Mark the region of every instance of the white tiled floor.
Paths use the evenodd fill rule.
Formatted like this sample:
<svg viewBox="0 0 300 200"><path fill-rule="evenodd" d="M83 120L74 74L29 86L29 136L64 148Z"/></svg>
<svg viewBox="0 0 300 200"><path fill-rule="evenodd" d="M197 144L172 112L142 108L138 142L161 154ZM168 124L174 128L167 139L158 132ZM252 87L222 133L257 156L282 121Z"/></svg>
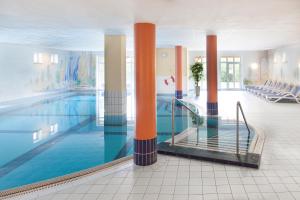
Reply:
<svg viewBox="0 0 300 200"><path fill-rule="evenodd" d="M158 155L158 163L151 166L143 167L134 166L131 161L125 162L122 166L116 167L106 172L100 172L90 177L71 183L61 186L38 192L25 196L19 197L19 199L30 199L53 200L68 199L72 200L81 199L89 200L98 199L104 200L109 199L127 200L140 199L158 200L209 199L235 199L239 200L246 199L264 199L273 200L280 199L284 200L293 199L300 199L300 105L296 104L274 104L268 103L251 95L240 92L220 92L219 97L219 107L221 115L227 118L234 118L236 101L240 100L247 116L249 123L264 130L267 137L265 144L260 170L232 166L174 157ZM205 100L201 99L196 101L201 105L205 105Z"/></svg>

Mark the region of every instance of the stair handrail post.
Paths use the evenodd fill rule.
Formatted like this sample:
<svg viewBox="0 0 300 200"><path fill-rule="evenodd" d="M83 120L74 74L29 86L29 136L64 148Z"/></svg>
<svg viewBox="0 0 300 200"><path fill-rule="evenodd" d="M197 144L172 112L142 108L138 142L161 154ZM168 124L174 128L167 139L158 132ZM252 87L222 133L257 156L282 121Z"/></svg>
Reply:
<svg viewBox="0 0 300 200"><path fill-rule="evenodd" d="M197 126L196 130L197 132L197 145L199 145L199 128L200 124L199 126L199 120L197 116L196 115L197 124L196 122Z"/></svg>
<svg viewBox="0 0 300 200"><path fill-rule="evenodd" d="M239 111L241 112L243 119L245 123L246 127L248 131L248 139L249 141L250 133L250 129L247 122L243 109L240 102L238 101L237 100L236 109L236 153L239 154Z"/></svg>
<svg viewBox="0 0 300 200"><path fill-rule="evenodd" d="M175 98L173 98L172 101L172 145L174 145L174 141L175 131L175 121L174 123L175 115Z"/></svg>
<svg viewBox="0 0 300 200"><path fill-rule="evenodd" d="M240 103L238 100L236 107L236 154L239 154L239 107Z"/></svg>

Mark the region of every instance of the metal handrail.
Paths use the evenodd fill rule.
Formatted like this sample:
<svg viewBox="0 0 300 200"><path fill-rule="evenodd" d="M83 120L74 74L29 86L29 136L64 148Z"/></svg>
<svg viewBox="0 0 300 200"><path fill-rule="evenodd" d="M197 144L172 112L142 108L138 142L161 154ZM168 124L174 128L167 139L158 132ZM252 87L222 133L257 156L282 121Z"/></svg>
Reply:
<svg viewBox="0 0 300 200"><path fill-rule="evenodd" d="M242 114L242 116L245 123L246 127L248 131L248 142L247 144L249 145L250 129L248 125L247 120L244 113L243 109L240 102L238 101L236 105L236 153L239 154L239 110ZM182 102L176 98L173 98L172 101L172 145L174 145L175 129L175 121L174 123L175 115L175 102L176 100L181 103L182 107L183 106L197 116L199 116L196 112L191 109L186 105ZM197 132L198 134L198 129Z"/></svg>
<svg viewBox="0 0 300 200"><path fill-rule="evenodd" d="M239 154L239 111L241 111L243 119L247 128L248 132L248 139L250 135L250 130L246 119L244 114L243 109L240 102L238 101L236 105L236 153Z"/></svg>
<svg viewBox="0 0 300 200"><path fill-rule="evenodd" d="M174 126L174 121L175 115L174 117L175 113L175 98L173 98L172 101L172 145L174 145L174 138L175 132L174 134L175 131L175 127L174 129L175 124Z"/></svg>
<svg viewBox="0 0 300 200"><path fill-rule="evenodd" d="M178 99L174 97L172 100L172 145L174 145L175 129L175 121L174 123L175 117L175 102L176 100L183 106L195 115L200 117L199 114L198 114L194 111L191 109L181 101ZM197 121L198 123L198 120ZM197 131L198 133L198 130Z"/></svg>

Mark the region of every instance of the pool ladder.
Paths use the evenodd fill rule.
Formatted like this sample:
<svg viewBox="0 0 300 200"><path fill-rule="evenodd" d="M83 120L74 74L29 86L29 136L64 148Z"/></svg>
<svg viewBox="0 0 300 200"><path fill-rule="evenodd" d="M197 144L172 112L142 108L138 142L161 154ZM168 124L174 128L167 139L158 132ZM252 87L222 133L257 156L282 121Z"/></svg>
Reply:
<svg viewBox="0 0 300 200"><path fill-rule="evenodd" d="M247 150L249 146L250 134L250 129L247 122L243 109L240 102L238 101L237 100L236 109L236 154L240 154L240 145L239 136L240 130L239 123L240 125L239 118L240 118L239 115L241 113L245 124L248 132L248 135ZM175 143L175 138L174 140L175 134L175 103L176 101L180 102L182 106L183 106L195 115L198 116L199 116L196 112L191 109L186 105L176 98L173 98L172 101L172 139L171 144L174 145ZM199 125L197 119L197 134L198 132ZM198 140L198 136L197 139ZM197 142L198 145L198 141Z"/></svg>

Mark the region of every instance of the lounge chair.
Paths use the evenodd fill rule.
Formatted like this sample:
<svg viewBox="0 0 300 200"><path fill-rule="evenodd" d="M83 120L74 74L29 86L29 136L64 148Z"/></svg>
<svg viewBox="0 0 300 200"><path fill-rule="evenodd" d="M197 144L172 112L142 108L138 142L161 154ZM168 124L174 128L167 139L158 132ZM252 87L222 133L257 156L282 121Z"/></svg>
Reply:
<svg viewBox="0 0 300 200"><path fill-rule="evenodd" d="M285 84L288 85L277 90L267 91L261 92L259 96L264 97L262 98L267 98L267 96L278 95L285 95L287 93L291 93L293 90L295 86L293 85L291 85Z"/></svg>
<svg viewBox="0 0 300 200"><path fill-rule="evenodd" d="M253 90L252 93L254 93L256 95L260 95L262 93L266 92L270 92L276 89L277 89L278 85L279 87L280 82L274 81L273 81L268 85L259 89Z"/></svg>
<svg viewBox="0 0 300 200"><path fill-rule="evenodd" d="M287 89L288 84L286 83L277 82L277 83L274 87L270 88L260 91L257 92L257 95L260 96L264 96L266 94L277 94L282 92L286 92L290 91L290 88Z"/></svg>
<svg viewBox="0 0 300 200"><path fill-rule="evenodd" d="M273 81L269 80L268 80L262 85L254 86L250 86L247 88L247 92L248 91L252 93L254 93L258 90L262 90L264 88L270 87L270 85L271 85Z"/></svg>
<svg viewBox="0 0 300 200"><path fill-rule="evenodd" d="M300 86L294 86L289 92L280 93L276 94L273 94L265 95L266 100L268 100L270 102L278 102L282 100L285 100L294 101L298 103L300 103Z"/></svg>
<svg viewBox="0 0 300 200"><path fill-rule="evenodd" d="M269 84L270 80L266 80L264 84L262 85L246 85L245 87L246 91L248 91L252 89L257 89L265 86Z"/></svg>

